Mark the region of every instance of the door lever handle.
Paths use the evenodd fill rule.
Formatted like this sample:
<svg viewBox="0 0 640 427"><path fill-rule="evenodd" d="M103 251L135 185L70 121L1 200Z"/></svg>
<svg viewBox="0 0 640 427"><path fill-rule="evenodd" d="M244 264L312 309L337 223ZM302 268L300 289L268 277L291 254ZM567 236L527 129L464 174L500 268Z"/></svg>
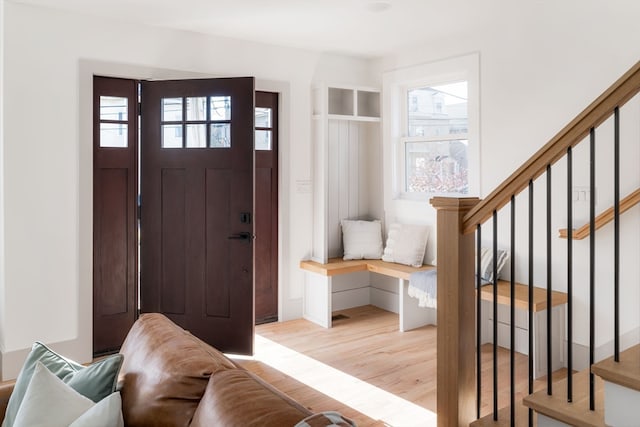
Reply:
<svg viewBox="0 0 640 427"><path fill-rule="evenodd" d="M228 236L228 239L242 240L247 242L248 243L252 240L253 236L250 232L239 232L241 233L237 233L230 236Z"/></svg>

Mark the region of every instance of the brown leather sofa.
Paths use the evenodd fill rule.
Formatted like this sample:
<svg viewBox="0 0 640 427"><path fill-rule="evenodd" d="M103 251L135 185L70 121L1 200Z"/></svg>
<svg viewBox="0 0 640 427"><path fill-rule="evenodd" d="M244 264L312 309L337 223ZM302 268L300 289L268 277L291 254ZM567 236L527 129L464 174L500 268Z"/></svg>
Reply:
<svg viewBox="0 0 640 427"><path fill-rule="evenodd" d="M293 426L313 413L249 372L236 365L221 353L178 326L162 315L154 313L142 315L135 323L121 348L124 360L120 373L120 381L124 421L126 427L148 427L275 426ZM3 419L7 402L13 387L13 382L0 383L0 414Z"/></svg>

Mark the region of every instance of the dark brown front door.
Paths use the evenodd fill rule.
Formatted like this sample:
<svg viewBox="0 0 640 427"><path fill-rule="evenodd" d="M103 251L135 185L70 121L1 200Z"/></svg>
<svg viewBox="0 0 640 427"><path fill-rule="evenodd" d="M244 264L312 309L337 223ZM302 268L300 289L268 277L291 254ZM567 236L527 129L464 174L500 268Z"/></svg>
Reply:
<svg viewBox="0 0 640 427"><path fill-rule="evenodd" d="M256 92L256 118L255 122L256 132L255 142L256 156L255 182L256 188L256 211L255 226L256 232L255 273L255 316L257 324L273 321L277 321L278 317L278 94L271 92Z"/></svg>
<svg viewBox="0 0 640 427"><path fill-rule="evenodd" d="M141 171L142 204L141 225L141 274L140 295L142 312L161 312L189 331L222 351L249 354L253 353L254 309L253 273L254 201L253 193L254 78L142 82Z"/></svg>
<svg viewBox="0 0 640 427"><path fill-rule="evenodd" d="M97 355L115 351L119 349L127 333L137 317L137 226L136 209L137 187L137 145L138 121L137 82L133 80L95 77L93 97L94 192L93 211L93 238L94 242L93 263L93 352Z"/></svg>

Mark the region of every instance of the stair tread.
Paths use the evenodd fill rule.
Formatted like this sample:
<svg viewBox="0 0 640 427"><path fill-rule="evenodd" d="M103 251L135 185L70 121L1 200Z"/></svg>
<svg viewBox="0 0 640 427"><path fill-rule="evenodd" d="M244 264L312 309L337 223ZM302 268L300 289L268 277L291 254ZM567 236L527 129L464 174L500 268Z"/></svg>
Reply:
<svg viewBox="0 0 640 427"><path fill-rule="evenodd" d="M498 410L498 421L493 420L493 414L489 414L471 423L469 427L496 427L509 426L511 425L510 420L511 414L510 407L508 406ZM515 404L516 411L515 416L515 425L528 425L528 409L521 404ZM534 412L534 426L536 423L536 415Z"/></svg>
<svg viewBox="0 0 640 427"><path fill-rule="evenodd" d="M524 398L524 404L533 409L538 413L573 426L584 427L604 427L604 382L600 377L595 376L595 411L589 410L589 373L587 369L573 374L573 402L567 402L567 379L554 383L552 396L548 395L546 389L534 393Z"/></svg>
<svg viewBox="0 0 640 427"><path fill-rule="evenodd" d="M591 370L596 375L607 381L629 388L640 391L640 345L636 345L620 353L620 362L615 362L613 356L593 365Z"/></svg>

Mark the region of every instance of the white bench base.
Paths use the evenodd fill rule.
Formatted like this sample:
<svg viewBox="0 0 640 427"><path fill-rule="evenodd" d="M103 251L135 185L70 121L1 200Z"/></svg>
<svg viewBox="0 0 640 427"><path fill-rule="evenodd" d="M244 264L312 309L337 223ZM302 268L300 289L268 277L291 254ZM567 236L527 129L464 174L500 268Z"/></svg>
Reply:
<svg viewBox="0 0 640 427"><path fill-rule="evenodd" d="M375 292L374 288L368 287L358 287L356 292L360 295L347 297L347 301L342 300L338 303L334 301L339 294L334 292L334 280L352 280L362 284L363 278L376 273L365 271L345 274L337 276L327 276L305 270L305 277L303 305L303 317L308 320L326 328L331 328L334 305L339 305L339 309L371 304L386 310L395 311L391 308L395 305L388 299L385 304L376 303L377 298L371 298L371 292ZM409 280L394 277L397 282L397 293L386 292L391 298L397 298L397 303L399 319L399 330L402 332L428 325L436 325L436 310L431 308L423 308L418 306L418 299L409 297L408 292Z"/></svg>

